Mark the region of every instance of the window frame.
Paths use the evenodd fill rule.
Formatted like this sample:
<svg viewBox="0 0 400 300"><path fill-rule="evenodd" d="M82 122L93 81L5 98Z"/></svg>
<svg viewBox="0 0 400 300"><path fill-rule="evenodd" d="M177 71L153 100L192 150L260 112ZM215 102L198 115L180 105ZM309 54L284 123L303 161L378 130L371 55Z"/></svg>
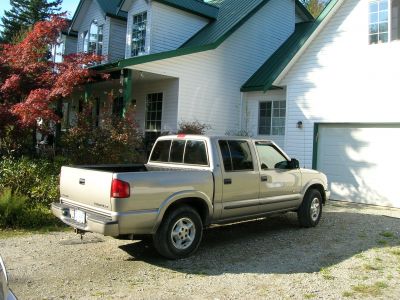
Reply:
<svg viewBox="0 0 400 300"><path fill-rule="evenodd" d="M400 19L400 1L396 0L387 0L387 8L380 11L380 4L382 0L370 0L366 3L368 3L368 26L367 31L368 41L368 45L385 44L393 42L400 40L400 20L397 21L396 30L394 30L393 25L394 25L393 20L394 12L393 7L393 3L396 2L397 4L396 9L397 7L397 19ZM387 12L386 19L387 27L386 31L380 31L380 24L384 24L386 22L380 22L380 18L383 11ZM371 17L374 13L378 16L376 22L371 22ZM376 2L377 7L377 11L371 11L371 5ZM382 41L379 36L387 34L386 41ZM376 32L371 33L371 26L376 25ZM377 36L377 41L371 41L371 36ZM395 32L398 34L395 37Z"/></svg>
<svg viewBox="0 0 400 300"><path fill-rule="evenodd" d="M89 29L83 32L83 52L86 53L98 55L102 55L103 50L104 38L104 24L99 24L98 20L94 19L90 24ZM93 25L97 26L96 27L96 34L92 33ZM91 35L95 35L95 39L93 41ZM94 47L90 46L94 43Z"/></svg>
<svg viewBox="0 0 400 300"><path fill-rule="evenodd" d="M245 140L225 139L220 139L217 141L218 147L218 149L222 163L220 164L222 167L224 172L226 173L230 173L247 172L245 173L251 172L255 172L256 170L254 158L255 158L257 154L252 152L252 149L250 145L249 141ZM249 148L249 152L251 156L252 164L252 169L248 169L236 170L234 168L234 164L232 158L232 153L229 144L229 142L245 142ZM227 145L229 152L232 170L226 170L224 162L224 159L223 154L221 148L220 142L225 142Z"/></svg>
<svg viewBox="0 0 400 300"><path fill-rule="evenodd" d="M144 123L145 132L150 132L161 133L162 131L162 121L164 106L164 92L157 92L153 93L150 93L146 94L146 98L145 105L146 105L145 110L145 125ZM161 101L158 101L158 97L155 103L156 104L156 108L153 112L153 110L148 111L149 103L149 96L151 96L152 95L161 95ZM160 124L160 128L158 131L157 127L157 123L153 123L155 124L155 129L148 128L148 122L159 122ZM150 113L155 113L157 117L153 120L154 119L149 120L148 115ZM161 102L161 107L160 111L158 111L157 106L157 102ZM160 113L160 118L158 121L157 114Z"/></svg>
<svg viewBox="0 0 400 300"><path fill-rule="evenodd" d="M150 163L154 163L172 165L188 166L193 167L199 167L203 168L206 167L210 167L210 159L209 155L208 144L206 140L191 139L191 138L187 139L174 138L170 139L163 139L158 141L157 143L160 142L165 141L169 141L170 143L168 155L168 161L160 161L152 160L153 152L151 153L149 157L149 161ZM204 144L207 163L205 164L190 164L185 162L185 160L187 145L189 141L196 142L200 142ZM172 162L171 159L171 153L174 141L184 141L184 147L182 157L182 162Z"/></svg>
<svg viewBox="0 0 400 300"><path fill-rule="evenodd" d="M143 11L135 14L132 14L132 18L131 22L132 26L130 42L131 43L130 52L131 57L136 57L144 55L148 54L147 53L147 48L146 50L147 41L148 17L148 13L147 11ZM141 34L141 38L136 41L134 41L135 36L139 34ZM140 15L141 19L141 22L139 22L135 23L135 18L139 17ZM140 30L140 28L140 26L144 26L144 28ZM135 44L139 46L134 49L134 48ZM139 28L135 29L137 25ZM143 21L144 17L145 15L145 20Z"/></svg>
<svg viewBox="0 0 400 300"><path fill-rule="evenodd" d="M285 100L263 100L258 102L258 127L257 129L258 135L263 136L285 136L286 129L287 107L287 101ZM271 103L271 111L270 116L261 116L261 105L264 104L264 103L268 105L268 103ZM261 121L262 117L266 118L270 118L270 122L269 126L265 128L268 130L268 128L269 128L269 133L262 133L261 131L261 127L266 127L264 126L262 126ZM283 125L279 126L274 126L274 120L276 120L277 119L283 119L284 121ZM274 115L274 111L276 110L280 110L278 111L284 110L284 116L280 116L276 117ZM282 134L273 134L273 129L275 128L284 130ZM280 103L278 108L275 107L276 103ZM282 103L283 103L284 108L281 107ZM266 108L266 111L268 111L268 108Z"/></svg>
<svg viewBox="0 0 400 300"><path fill-rule="evenodd" d="M286 155L275 145L267 141L257 140L255 140L254 143L254 147L256 154L258 162L259 170L261 172L273 170L288 170L284 168L275 168L275 164L272 168L263 169L262 166L262 161L257 147L258 145L267 146L272 148L284 158L287 163L289 163L291 159Z"/></svg>

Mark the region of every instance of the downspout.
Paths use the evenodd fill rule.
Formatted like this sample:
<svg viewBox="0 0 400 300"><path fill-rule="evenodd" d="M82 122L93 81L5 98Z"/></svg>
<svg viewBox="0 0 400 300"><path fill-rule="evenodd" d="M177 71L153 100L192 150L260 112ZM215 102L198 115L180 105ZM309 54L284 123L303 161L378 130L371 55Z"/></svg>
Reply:
<svg viewBox="0 0 400 300"><path fill-rule="evenodd" d="M243 100L244 96L244 94L245 93L241 92L240 110L240 118L239 129L241 133L243 130L242 126L243 124L243 110L244 98Z"/></svg>

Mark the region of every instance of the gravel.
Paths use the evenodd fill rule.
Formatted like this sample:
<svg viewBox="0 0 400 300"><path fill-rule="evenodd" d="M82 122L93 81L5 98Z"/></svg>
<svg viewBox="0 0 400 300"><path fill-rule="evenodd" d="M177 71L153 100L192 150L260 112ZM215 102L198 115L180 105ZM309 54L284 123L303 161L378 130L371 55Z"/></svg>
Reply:
<svg viewBox="0 0 400 300"><path fill-rule="evenodd" d="M337 202L333 202L324 208L323 218L317 228L303 229L298 227L295 213L224 226L217 226L205 231L203 241L198 251L192 258L176 261L169 261L162 258L155 252L150 241L121 241L95 234L86 234L83 239L71 232L61 232L12 238L0 240L0 250L9 270L11 287L19 299L242 299L400 299L400 210Z"/></svg>

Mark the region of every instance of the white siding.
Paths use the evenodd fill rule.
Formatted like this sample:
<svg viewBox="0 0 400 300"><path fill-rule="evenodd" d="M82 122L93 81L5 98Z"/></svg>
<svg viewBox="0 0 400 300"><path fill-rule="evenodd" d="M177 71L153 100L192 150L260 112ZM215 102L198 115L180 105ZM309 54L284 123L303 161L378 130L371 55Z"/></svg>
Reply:
<svg viewBox="0 0 400 300"><path fill-rule="evenodd" d="M136 120L143 131L145 127L146 99L148 94L153 93L163 93L162 125L162 132L172 132L176 131L177 127L177 111L178 103L179 79L167 79L158 81L147 83L134 82L133 87L133 97L136 101Z"/></svg>
<svg viewBox="0 0 400 300"><path fill-rule="evenodd" d="M64 54L67 55L71 54L76 53L77 43L77 37L68 36L64 36Z"/></svg>
<svg viewBox="0 0 400 300"><path fill-rule="evenodd" d="M151 44L150 49L150 53L156 53L176 49L179 47L208 23L208 19L156 2L152 2Z"/></svg>
<svg viewBox="0 0 400 300"><path fill-rule="evenodd" d="M240 88L244 83L288 37L293 32L295 23L294 14L294 0L271 0L226 40L223 44L215 50L197 53L136 66L132 68L159 74L180 78L179 88L178 122L194 120L210 124L215 134L225 134L228 130L233 131L241 129L242 102Z"/></svg>
<svg viewBox="0 0 400 300"><path fill-rule="evenodd" d="M124 21L112 18L107 18L110 19L110 29L111 35L109 35L108 52L109 62L116 61L125 58L125 45L126 39L127 25L126 21Z"/></svg>
<svg viewBox="0 0 400 300"><path fill-rule="evenodd" d="M148 47L147 51L145 52L149 53L150 37L150 28L149 24L151 24L151 5L149 1L143 0L137 0L135 1L134 1L131 7L128 12L127 26L126 43L125 54L125 58L127 58L131 57L131 46L132 32L133 20L133 16L138 14L140 13L147 12L147 20L146 43L146 47Z"/></svg>
<svg viewBox="0 0 400 300"><path fill-rule="evenodd" d="M398 122L398 78L400 78L400 42L396 42L374 45L368 45L368 1L354 0L346 0L321 32L291 69L280 84L287 87L287 102L288 109L285 149L291 156L295 156L304 162L307 167L311 167L312 163L313 133L314 122L342 122L373 123ZM295 125L300 120L304 121L304 129L298 130Z"/></svg>
<svg viewBox="0 0 400 300"><path fill-rule="evenodd" d="M105 25L106 21L104 14L102 10L98 4L96 0L90 0L90 4L85 14L84 18L82 18L82 22L79 25L78 35L78 39L77 52L83 52L83 45L84 33L85 31L89 31L92 21L96 19L98 21L98 25ZM104 44L108 44L108 35L104 34ZM107 55L109 53L104 53L104 51L103 50L103 54ZM105 30L107 26L103 26Z"/></svg>
<svg viewBox="0 0 400 300"><path fill-rule="evenodd" d="M284 136L268 135L258 135L259 117L259 103L263 101L286 101L286 92L283 90L275 90L273 91L268 91L267 93L259 92L254 92L246 93L245 97L246 101L246 106L244 112L245 117L246 121L244 128L251 136L263 139L272 140L276 143L283 148L284 146Z"/></svg>

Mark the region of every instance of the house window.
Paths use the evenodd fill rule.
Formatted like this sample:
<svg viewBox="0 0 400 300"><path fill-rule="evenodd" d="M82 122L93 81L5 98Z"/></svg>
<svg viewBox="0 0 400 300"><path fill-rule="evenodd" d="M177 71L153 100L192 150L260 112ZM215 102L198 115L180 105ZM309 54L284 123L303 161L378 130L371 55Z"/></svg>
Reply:
<svg viewBox="0 0 400 300"><path fill-rule="evenodd" d="M124 107L124 101L123 97L116 97L118 98L114 98L112 108L112 112L114 116L119 117L123 117Z"/></svg>
<svg viewBox="0 0 400 300"><path fill-rule="evenodd" d="M146 104L146 122L145 127L146 131L151 132L160 132L161 130L162 115L162 111L163 93L152 93L154 94L149 94L147 95Z"/></svg>
<svg viewBox="0 0 400 300"><path fill-rule="evenodd" d="M400 39L400 21L399 17L400 13L400 0L371 0L369 3L369 44L385 43L391 40L391 41Z"/></svg>
<svg viewBox="0 0 400 300"><path fill-rule="evenodd" d="M53 59L55 63L61 63L63 61L64 47L64 42L60 42L60 43L54 46L53 51Z"/></svg>
<svg viewBox="0 0 400 300"><path fill-rule="evenodd" d="M102 55L103 41L103 25L98 26L97 20L95 20L91 23L90 30L84 32L83 49L84 52L93 54Z"/></svg>
<svg viewBox="0 0 400 300"><path fill-rule="evenodd" d="M88 52L89 36L89 32L87 31L86 30L83 34L83 52L86 53Z"/></svg>
<svg viewBox="0 0 400 300"><path fill-rule="evenodd" d="M145 54L146 31L147 25L147 12L143 12L145 13L138 14L133 16L132 40L132 49L131 53L132 57L143 55Z"/></svg>
<svg viewBox="0 0 400 300"><path fill-rule="evenodd" d="M259 135L284 135L285 133L286 106L286 101L269 101L265 102L260 102L259 107Z"/></svg>

